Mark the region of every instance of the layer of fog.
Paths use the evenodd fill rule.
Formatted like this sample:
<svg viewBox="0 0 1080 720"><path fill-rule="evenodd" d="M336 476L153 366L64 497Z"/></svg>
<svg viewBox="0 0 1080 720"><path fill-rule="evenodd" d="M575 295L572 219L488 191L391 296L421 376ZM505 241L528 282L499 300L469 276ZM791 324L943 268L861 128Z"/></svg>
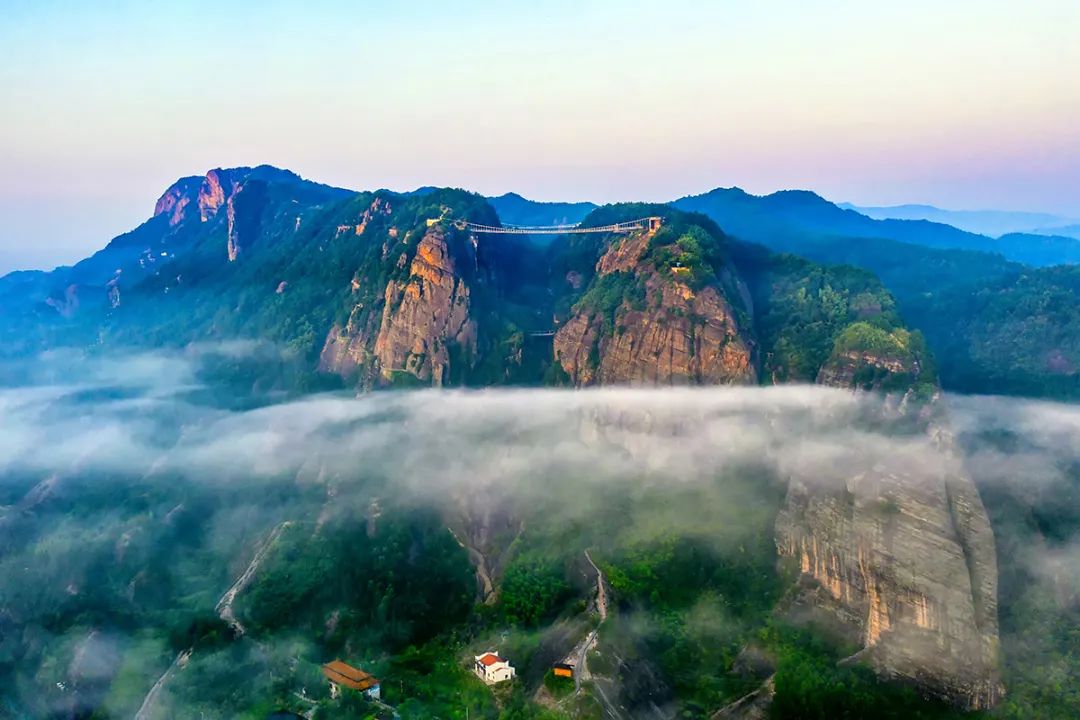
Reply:
<svg viewBox="0 0 1080 720"><path fill-rule="evenodd" d="M630 470L646 469L660 478L683 481L711 475L724 466L768 458L779 467L834 475L856 447L863 463L868 456L886 458L904 454L909 465L923 463L927 455L921 438L892 438L857 428L853 422L867 404L850 393L822 387L663 389L429 391L318 395L244 411L231 411L190 400L197 373L184 358L142 355L57 382L0 389L0 473L140 475L158 473L218 482L293 474L316 461L321 472L346 474L357 469L394 468L394 475L406 484L483 484L572 472L599 479L623 477ZM613 445L626 452L610 452Z"/></svg>
<svg viewBox="0 0 1080 720"><path fill-rule="evenodd" d="M998 486L1024 500L1068 486L1080 462L1080 406L1009 398L948 396L945 423L958 440L958 453L941 452L927 433L891 434L863 420L879 411L879 399L825 387L614 389L589 390L511 389L322 394L236 411L199 395L201 363L208 356L241 357L254 350L247 344L190 348L181 354L151 353L88 360L64 355L45 356L16 375L24 382L0 388L0 480L61 482L72 477L209 484L215 487L333 479L335 495L348 494L351 481L375 478L392 484L395 493L440 507L451 499L482 493L548 501L556 478L602 485L635 479L653 484L693 484L750 466L780 479L796 476L803 482L842 482L871 468L898 473L904 483L939 478L946 472L966 471L984 491ZM1035 562L1072 583L1080 577L1068 553L1056 550Z"/></svg>
<svg viewBox="0 0 1080 720"><path fill-rule="evenodd" d="M565 474L603 482L645 472L655 481L686 482L713 476L729 467L764 463L781 474L828 481L880 463L902 468L912 477L940 475L958 460L937 451L926 434L886 434L859 420L874 410L877 399L831 388L800 385L768 388L426 391L315 395L247 410L229 410L194 396L204 352L243 354L249 348L232 345L177 354L150 353L90 361L43 359L35 372L20 373L29 382L0 389L0 477L90 475L185 478L192 482L258 481L314 472L347 479L360 473L391 476L405 488L439 495L463 486L522 485ZM1057 483L1080 454L1080 406L999 398L952 396L947 401L951 423L964 451L960 460L978 481L1034 488ZM1007 446L982 440L1004 429L1019 439Z"/></svg>
<svg viewBox="0 0 1080 720"><path fill-rule="evenodd" d="M840 482L872 467L896 468L913 481L963 469L985 490L1002 489L1021 498L1070 486L1080 463L1080 406L1002 398L947 396L947 422L958 441L956 454L944 452L924 433L890 433L866 419L878 414L880 399L824 387L620 389L587 390L511 389L319 394L238 411L228 402L210 402L201 363L206 355L243 357L251 347L235 345L87 360L76 356L50 356L19 368L5 366L0 391L0 520L16 515L2 505L26 507L70 480L106 483L187 483L207 491L233 487L334 485L318 502L332 504L373 477L414 500L438 507L464 495L514 495L518 501L551 502L551 488L562 481L607 488L634 481L658 488L712 488L699 509L703 519L739 520L739 498L714 489L716 477L753 467L763 479L797 476L807 482ZM256 494L214 511L213 545L238 555L282 516L270 517L264 499ZM1080 587L1076 539L1070 543L1023 548L1033 574L1059 588ZM77 553L106 535L111 513L51 527L53 547ZM567 513L582 512L586 494L576 494ZM650 509L657 524L672 521L661 510Z"/></svg>

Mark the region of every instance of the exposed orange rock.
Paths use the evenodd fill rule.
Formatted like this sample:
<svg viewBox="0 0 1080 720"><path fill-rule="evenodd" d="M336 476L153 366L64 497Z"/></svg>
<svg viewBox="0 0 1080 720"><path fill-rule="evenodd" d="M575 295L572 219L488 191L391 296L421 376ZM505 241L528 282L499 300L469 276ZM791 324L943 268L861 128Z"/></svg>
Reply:
<svg viewBox="0 0 1080 720"><path fill-rule="evenodd" d="M384 291L382 311L378 317L360 306L355 307L346 328L334 327L326 338L319 365L325 370L347 375L362 367L371 368L373 385L392 381L396 373L406 373L426 383L441 385L446 381L451 359L450 346L461 348L464 358L471 358L476 352L476 323L470 318L471 290L459 272L458 262L475 263L475 257L455 258L445 228L435 224L425 232L410 262L403 252L397 264L408 263L409 272L406 280L389 282ZM476 253L471 244L461 243L460 252ZM354 290L360 287L359 280L354 280Z"/></svg>
<svg viewBox="0 0 1080 720"><path fill-rule="evenodd" d="M882 371L882 375L889 374L908 374L915 376L919 371L918 362L910 359L891 356L887 354L869 351L858 351L854 350L835 354L823 365L819 372L817 383L839 387L854 387L856 373L862 368L870 367Z"/></svg>
<svg viewBox="0 0 1080 720"><path fill-rule="evenodd" d="M377 215L390 216L392 209L390 201L380 196L375 198L370 207L364 211L355 227L355 234L358 236L363 235L370 221ZM392 238L397 238L397 232L396 228L391 228L388 235Z"/></svg>
<svg viewBox="0 0 1080 720"><path fill-rule="evenodd" d="M597 265L597 270L600 275L606 275L613 272L627 271L635 271L642 256L647 249L650 241L656 233L650 232L638 232L616 240L600 259Z"/></svg>
<svg viewBox="0 0 1080 720"><path fill-rule="evenodd" d="M388 284L382 321L374 349L383 379L390 380L394 372L404 371L436 385L442 385L450 361L447 343L453 342L467 349L470 355L475 352L476 326L469 316L470 302L470 289L457 275L454 261L449 252L444 232L440 226L433 226L422 239L410 266L410 277L404 284L394 283Z"/></svg>
<svg viewBox="0 0 1080 720"><path fill-rule="evenodd" d="M654 233L642 232L622 238L610 247L597 264L599 277L615 272L633 272L645 283L644 309L635 309L625 304L618 311L613 334L606 334L604 327L606 319L595 313L582 311L572 316L556 334L553 343L555 357L576 385L607 384L653 385L750 383L756 380L752 344L743 334L731 305L716 285L710 285L695 293L682 279L662 275L650 264L640 261Z"/></svg>
<svg viewBox="0 0 1080 720"><path fill-rule="evenodd" d="M187 209L197 196L198 189L202 182L202 178L194 177L188 177L180 180L172 185L158 200L155 205L154 216L167 215L169 226L175 226L185 219Z"/></svg>
<svg viewBox="0 0 1080 720"><path fill-rule="evenodd" d="M860 654L885 676L904 679L960 706L976 710L993 706L1003 694L997 655L996 568L994 540L987 516L973 484L952 460L947 440L927 445L927 456L939 456L940 471L905 467L903 458L878 464L854 477L810 477L794 473L776 527L778 555L792 559L801 576L827 592L815 593L807 586L798 605L839 622L864 649Z"/></svg>
<svg viewBox="0 0 1080 720"><path fill-rule="evenodd" d="M215 215L231 194L234 188L228 178L223 178L223 172L218 170L211 170L207 174L204 182L199 192L197 201L201 221L205 222Z"/></svg>

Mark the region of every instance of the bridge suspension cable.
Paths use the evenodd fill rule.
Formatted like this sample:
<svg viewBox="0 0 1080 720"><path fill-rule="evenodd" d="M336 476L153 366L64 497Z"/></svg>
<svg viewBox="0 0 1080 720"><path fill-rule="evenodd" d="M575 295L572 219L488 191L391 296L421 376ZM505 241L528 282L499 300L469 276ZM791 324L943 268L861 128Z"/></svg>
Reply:
<svg viewBox="0 0 1080 720"><path fill-rule="evenodd" d="M579 224L573 224L538 226L529 226L513 225L493 226L468 222L461 223L459 227L475 233L500 234L517 234L526 235L549 234L553 235L595 233L627 233L639 230L657 230L660 226L663 218L657 217L648 217L640 219L600 226L583 227Z"/></svg>

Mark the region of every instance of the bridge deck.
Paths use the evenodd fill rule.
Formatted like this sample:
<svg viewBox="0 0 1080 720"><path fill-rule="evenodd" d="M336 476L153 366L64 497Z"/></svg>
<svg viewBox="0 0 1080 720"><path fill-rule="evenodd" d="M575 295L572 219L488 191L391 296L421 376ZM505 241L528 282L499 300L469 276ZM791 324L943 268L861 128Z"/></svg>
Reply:
<svg viewBox="0 0 1080 720"><path fill-rule="evenodd" d="M494 226L472 223L463 223L461 227L475 233L535 235L553 235L615 232L620 233L632 232L638 230L653 230L659 228L662 218L650 217L631 221L600 226L588 227L583 227L579 224L567 225L533 226L518 226L514 225Z"/></svg>

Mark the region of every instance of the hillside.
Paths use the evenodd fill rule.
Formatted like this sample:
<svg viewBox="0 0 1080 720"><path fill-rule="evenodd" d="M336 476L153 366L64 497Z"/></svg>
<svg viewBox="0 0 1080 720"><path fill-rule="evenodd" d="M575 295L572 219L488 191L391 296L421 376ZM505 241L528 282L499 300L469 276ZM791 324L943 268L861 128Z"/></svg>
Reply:
<svg viewBox="0 0 1080 720"><path fill-rule="evenodd" d="M940 249L960 249L999 254L1010 260L1036 266L1080 262L1080 241L1066 237L1050 238L1032 234L1012 233L1006 238L997 239L961 230L953 226L925 220L875 219L836 205L809 191L781 191L765 196L753 196L737 188L719 188L704 194L681 198L671 203L677 208L707 214L733 235L772 246L770 241L795 234L823 237L865 239L870 238L887 239Z"/></svg>
<svg viewBox="0 0 1080 720"><path fill-rule="evenodd" d="M665 218L659 231L565 236L542 248L513 235L469 235L459 227L462 220L496 224L502 220L483 198L461 191L431 189L422 193L351 193L303 181L289 172L265 167L210 171L206 177L183 178L165 192L149 221L77 266L47 274L16 274L0 281L25 315L4 319L4 329L14 340L4 351L14 356L37 347L180 347L193 342L256 339L285 347L299 372L369 388L390 385L461 385L569 383L703 384L755 382L780 339L759 328L752 303L767 304L772 290L761 290L755 302L734 254L744 251L709 220L660 206L624 205L596 209L583 219L585 225L601 225L657 213ZM813 342L824 349L845 329L835 322ZM818 371L801 360L800 376L812 380ZM813 350L814 363L825 363L823 350ZM859 320L874 317L865 307ZM767 367L772 379L786 379Z"/></svg>
<svg viewBox="0 0 1080 720"><path fill-rule="evenodd" d="M828 264L847 264L874 272L897 299L898 309L908 323L923 332L938 362L943 386L955 391L1059 397L1080 396L1080 321L1076 316L1078 266L1032 268L989 253L935 248L878 235L848 236L826 232L820 219L822 202L802 196L810 208L808 219L803 220L793 204L777 219L768 208L777 201L722 191L685 203L700 208L740 239ZM1020 239L1006 237L1000 241L1029 243L1026 236Z"/></svg>
<svg viewBox="0 0 1080 720"><path fill-rule="evenodd" d="M17 388L6 408L18 443L49 435L75 447L5 470L6 588L43 548L56 547L58 561L38 569L39 595L12 594L6 613L63 641L16 640L0 673L25 709L46 701L128 715L142 701L155 713L257 715L273 704L335 713L362 712L319 691L298 702L298 689L320 687L318 663L336 655L363 659L388 680L385 697L409 719L447 713L464 696L480 717L590 717L625 706L633 717L707 717L749 693L785 717L833 717L838 707L874 708L881 717L951 717L1001 704L1004 677L1021 677L1020 707L1038 690L999 654L995 534L953 432L932 351L955 337L920 333L905 320L929 321L904 302L932 279L879 267L887 283L856 267L937 252L945 278L983 265L1023 290L1029 273L1066 283L1072 268L1025 269L991 255L785 233L764 238L775 246L825 258L846 248L846 266L824 265L735 239L708 217L662 205L626 204L595 208L581 220L585 228L658 217L630 231L561 235L543 247L520 236L471 232L467 223L497 225L503 220L483 197L460 190L347 193L304 182L284 171L239 169L180 181L167 191L137 238L111 242L107 256L131 265L112 285L100 259L69 275L17 274L2 283L31 313L53 312L35 333L4 317L4 332L21 339L10 383L62 382L55 398ZM519 664L521 683L491 694L463 673L461 657L497 645ZM547 677L550 664L571 654L588 668L589 685L570 689ZM101 414L111 432L99 443L79 439L89 426L50 423ZM452 393L355 391L515 385L515 390ZM113 660L93 672L77 660L107 640ZM1039 314L985 282L986 301ZM112 462L113 437L136 443L131 464ZM85 527L57 523L74 496ZM102 567L115 563L95 586L81 568ZM148 267L145 246L170 247ZM277 677L278 681L237 683L236 677ZM143 695L160 678L165 696ZM55 696L57 681L78 691Z"/></svg>
<svg viewBox="0 0 1080 720"><path fill-rule="evenodd" d="M140 293L139 287L177 285L252 250L253 243L270 246L288 232L294 232L325 207L354 193L308 181L290 172L267 166L252 168L213 169L204 176L183 177L164 192L155 205L152 216L140 226L111 240L104 248L71 267L61 267L50 272L14 273L0 279L0 356L17 355L59 345L84 345L97 341L96 332L115 312L123 313L129 303L128 292ZM155 317L154 308L142 307Z"/></svg>

